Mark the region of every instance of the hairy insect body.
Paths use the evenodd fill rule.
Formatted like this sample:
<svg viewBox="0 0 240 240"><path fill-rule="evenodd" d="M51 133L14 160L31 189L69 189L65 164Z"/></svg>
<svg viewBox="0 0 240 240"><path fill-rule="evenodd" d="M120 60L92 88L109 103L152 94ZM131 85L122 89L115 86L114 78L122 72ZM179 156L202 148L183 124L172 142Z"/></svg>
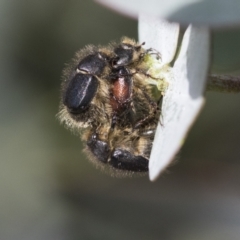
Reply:
<svg viewBox="0 0 240 240"><path fill-rule="evenodd" d="M107 48L97 47L91 45L76 53L76 55L71 64L67 66L63 73L62 92L62 100L60 106L60 110L59 117L61 122L65 123L67 127L77 132L82 130L84 128L91 127L95 127L108 121L109 112L111 112L111 107L109 101L109 84L106 78L110 72L109 58L111 52Z"/></svg>
<svg viewBox="0 0 240 240"><path fill-rule="evenodd" d="M87 142L87 147L85 151L90 157L100 168L104 168L108 167L114 175L119 175L119 170L125 170L129 172L144 172L148 171L148 158L150 154L151 149L151 145L154 135L154 130L149 134L141 134L139 130L132 131L132 128L127 128L123 129L116 126L110 131L108 136L106 137L105 133L108 129L101 129L98 133L90 131L88 132L88 136L86 136ZM102 135L102 131L104 132Z"/></svg>
<svg viewBox="0 0 240 240"><path fill-rule="evenodd" d="M122 126L125 126L132 122L132 115L131 117L132 112L131 112L133 84L131 75L127 68L123 67L119 67L118 69L113 69L113 71L110 78L111 78L111 84L110 99L110 103L112 110L112 126L110 127L114 128L117 122ZM125 119L126 121L123 120Z"/></svg>
<svg viewBox="0 0 240 240"><path fill-rule="evenodd" d="M113 43L106 47L100 47L89 46L76 54L72 64L64 72L64 80L62 86L62 98L59 115L60 121L66 124L70 129L74 129L77 133L82 132L82 138L86 143L86 151L90 159L103 169L111 168L116 176L126 172L144 172L148 171L148 161L157 124L160 112L158 105L159 99L154 98L152 92L152 88L145 79L153 77L147 73L149 68L145 61L145 56L149 55L149 51L142 48L143 44L139 44L128 38L123 38L120 44Z"/></svg>

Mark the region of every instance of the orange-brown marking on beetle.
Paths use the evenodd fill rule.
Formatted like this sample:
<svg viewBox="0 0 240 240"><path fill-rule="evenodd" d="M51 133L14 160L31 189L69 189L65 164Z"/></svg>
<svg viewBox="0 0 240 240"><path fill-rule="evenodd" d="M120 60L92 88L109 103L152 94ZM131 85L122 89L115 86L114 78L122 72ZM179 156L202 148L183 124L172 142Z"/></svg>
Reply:
<svg viewBox="0 0 240 240"><path fill-rule="evenodd" d="M112 89L112 94L111 98L110 103L112 107L113 111L119 111L123 109L127 103L129 103L131 96L131 90L132 92L131 84L125 76L120 76L122 77L118 77L118 79L114 81Z"/></svg>

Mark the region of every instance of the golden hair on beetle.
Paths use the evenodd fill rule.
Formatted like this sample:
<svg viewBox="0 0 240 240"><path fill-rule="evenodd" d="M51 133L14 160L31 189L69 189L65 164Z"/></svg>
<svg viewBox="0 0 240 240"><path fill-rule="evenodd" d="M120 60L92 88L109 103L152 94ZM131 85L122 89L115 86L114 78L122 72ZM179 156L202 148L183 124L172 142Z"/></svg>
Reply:
<svg viewBox="0 0 240 240"><path fill-rule="evenodd" d="M70 64L67 65L63 72L60 109L58 116L60 122L80 136L86 144L85 152L90 160L100 169L107 170L111 175L120 176L127 176L131 175L135 172L143 174L148 171L148 163L156 128L159 121L160 110L158 105L161 98L161 92L157 97L152 93L155 87L149 84L149 79L156 79L149 73L151 66L148 60L152 58L151 49L144 49L144 43L139 43L134 40L124 36L119 43L112 42L107 46L97 46L89 45L76 53Z"/></svg>

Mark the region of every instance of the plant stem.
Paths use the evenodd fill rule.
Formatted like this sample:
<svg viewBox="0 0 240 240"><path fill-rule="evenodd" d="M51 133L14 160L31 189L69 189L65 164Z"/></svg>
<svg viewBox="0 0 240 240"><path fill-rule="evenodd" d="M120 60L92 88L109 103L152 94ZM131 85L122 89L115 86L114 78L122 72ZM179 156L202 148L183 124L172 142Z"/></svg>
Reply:
<svg viewBox="0 0 240 240"><path fill-rule="evenodd" d="M225 92L232 93L239 93L240 91L240 78L239 76L221 75L217 75L213 74L209 76L208 77L208 78L206 90L209 91Z"/></svg>

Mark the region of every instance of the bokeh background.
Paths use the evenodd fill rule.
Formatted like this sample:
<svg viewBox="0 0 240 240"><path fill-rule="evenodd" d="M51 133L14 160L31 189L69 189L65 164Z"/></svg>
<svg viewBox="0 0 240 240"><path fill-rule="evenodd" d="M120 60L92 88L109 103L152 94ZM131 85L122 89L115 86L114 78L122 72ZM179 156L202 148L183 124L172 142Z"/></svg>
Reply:
<svg viewBox="0 0 240 240"><path fill-rule="evenodd" d="M137 39L137 22L119 15L91 1L44 0L40 1L14 1L0 0L0 7L0 110L0 232L0 239L7 240L31 239L60 240L98 240L127 239L210 240L240 239L240 110L240 94L207 93L205 107L189 135L174 164L153 184L147 177L124 179L113 178L95 169L82 153L82 142L59 124L55 116L58 111L60 82L61 72L65 63L71 59L75 51L90 43L95 44L106 44L111 40L116 40L125 35ZM213 39L213 61L212 70L220 72L240 73L240 30L232 29L221 32L215 32Z"/></svg>

